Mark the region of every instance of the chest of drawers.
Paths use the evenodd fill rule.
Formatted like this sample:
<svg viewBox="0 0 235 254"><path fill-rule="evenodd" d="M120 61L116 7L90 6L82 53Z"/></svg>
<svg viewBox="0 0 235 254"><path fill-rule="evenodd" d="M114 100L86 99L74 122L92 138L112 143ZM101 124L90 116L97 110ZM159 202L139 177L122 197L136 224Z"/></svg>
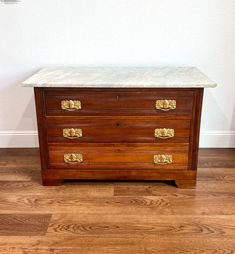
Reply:
<svg viewBox="0 0 235 254"><path fill-rule="evenodd" d="M135 180L174 180L178 187L194 187L196 183L196 178L201 111L204 86L191 87L192 85L164 87L158 85L140 86L136 80L134 85L105 85L113 73L120 73L120 70L114 69L109 70L110 74L97 75L97 70L93 70L87 73L84 81L77 81L82 75L81 70L73 69L63 73L63 77L59 74L54 73L54 78L65 79L64 84L58 84L58 80L45 80L41 83L42 73L37 74L23 84L34 85L39 137L42 172L42 181L44 185L59 185L63 179ZM100 85L85 84L90 75L95 75ZM126 75L131 73L132 69L123 71ZM48 70L42 70L47 73L46 79L48 79ZM77 85L71 85L75 79ZM150 70L144 69L145 75ZM35 78L40 81L31 82ZM153 70L156 75L159 70ZM210 86L215 85L211 81ZM73 75L77 75L76 80Z"/></svg>

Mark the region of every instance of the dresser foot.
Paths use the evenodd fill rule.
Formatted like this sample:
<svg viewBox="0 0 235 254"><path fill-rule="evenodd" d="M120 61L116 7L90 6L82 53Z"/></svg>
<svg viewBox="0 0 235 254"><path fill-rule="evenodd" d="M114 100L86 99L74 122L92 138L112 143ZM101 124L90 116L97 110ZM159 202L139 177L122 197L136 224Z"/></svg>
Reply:
<svg viewBox="0 0 235 254"><path fill-rule="evenodd" d="M186 188L184 189L188 188L191 189L196 188L196 180L175 180L175 184L176 184L178 188Z"/></svg>
<svg viewBox="0 0 235 254"><path fill-rule="evenodd" d="M49 179L45 178L41 180L43 181L42 182L43 186L57 186L61 185L62 181L62 179Z"/></svg>

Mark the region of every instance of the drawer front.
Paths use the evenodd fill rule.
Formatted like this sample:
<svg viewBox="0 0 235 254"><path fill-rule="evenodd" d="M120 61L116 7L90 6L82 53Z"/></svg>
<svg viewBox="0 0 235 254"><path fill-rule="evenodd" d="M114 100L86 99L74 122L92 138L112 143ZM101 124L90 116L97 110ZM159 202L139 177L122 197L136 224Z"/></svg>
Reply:
<svg viewBox="0 0 235 254"><path fill-rule="evenodd" d="M133 119L122 117L77 117L75 118L65 117L61 119L55 118L47 118L47 139L49 143L82 143L87 142L102 143L106 142L117 143L122 142L145 143L189 143L190 131L190 120L159 120L153 117L150 119L146 117L137 117Z"/></svg>
<svg viewBox="0 0 235 254"><path fill-rule="evenodd" d="M173 116L191 118L194 98L194 92L189 89L77 89L73 88L67 89L53 89L44 89L46 111L46 115L51 116L56 116L60 115L64 116L109 115L137 115Z"/></svg>
<svg viewBox="0 0 235 254"><path fill-rule="evenodd" d="M94 146L87 145L71 146L64 147L60 146L49 146L49 168L54 169L88 169L137 169L163 169L186 170L188 165L188 145L186 144L173 145L166 147L160 144L155 146L147 144L143 145L136 144L132 145L107 145L102 144Z"/></svg>

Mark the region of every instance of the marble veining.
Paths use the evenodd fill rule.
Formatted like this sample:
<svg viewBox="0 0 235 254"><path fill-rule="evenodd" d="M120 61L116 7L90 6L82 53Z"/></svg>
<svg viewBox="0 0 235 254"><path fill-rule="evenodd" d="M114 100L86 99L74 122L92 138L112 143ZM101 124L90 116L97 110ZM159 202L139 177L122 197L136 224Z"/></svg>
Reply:
<svg viewBox="0 0 235 254"><path fill-rule="evenodd" d="M116 68L87 68L65 67L59 68L46 68L42 69L38 72L22 83L22 86L29 87L70 87L93 88L147 88L165 88L169 87L174 88L183 88L204 87L211 88L216 86L216 83L212 81L195 67L182 67L172 68L168 67L160 68L126 68L122 67Z"/></svg>

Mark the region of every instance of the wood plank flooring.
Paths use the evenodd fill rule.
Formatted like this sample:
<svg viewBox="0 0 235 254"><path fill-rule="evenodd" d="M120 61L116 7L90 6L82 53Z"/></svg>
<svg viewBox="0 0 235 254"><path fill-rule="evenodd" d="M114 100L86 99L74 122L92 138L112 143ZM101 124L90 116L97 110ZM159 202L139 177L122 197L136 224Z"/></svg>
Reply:
<svg viewBox="0 0 235 254"><path fill-rule="evenodd" d="M190 253L197 254L207 253L212 254L230 254L235 253L235 149L201 149L200 154L197 189L177 189L173 182L87 182L83 181L73 182L68 181L57 187L42 187L40 181L40 169L38 149L0 149L0 254L36 254L62 253L101 254L169 254L173 253L180 254Z"/></svg>

